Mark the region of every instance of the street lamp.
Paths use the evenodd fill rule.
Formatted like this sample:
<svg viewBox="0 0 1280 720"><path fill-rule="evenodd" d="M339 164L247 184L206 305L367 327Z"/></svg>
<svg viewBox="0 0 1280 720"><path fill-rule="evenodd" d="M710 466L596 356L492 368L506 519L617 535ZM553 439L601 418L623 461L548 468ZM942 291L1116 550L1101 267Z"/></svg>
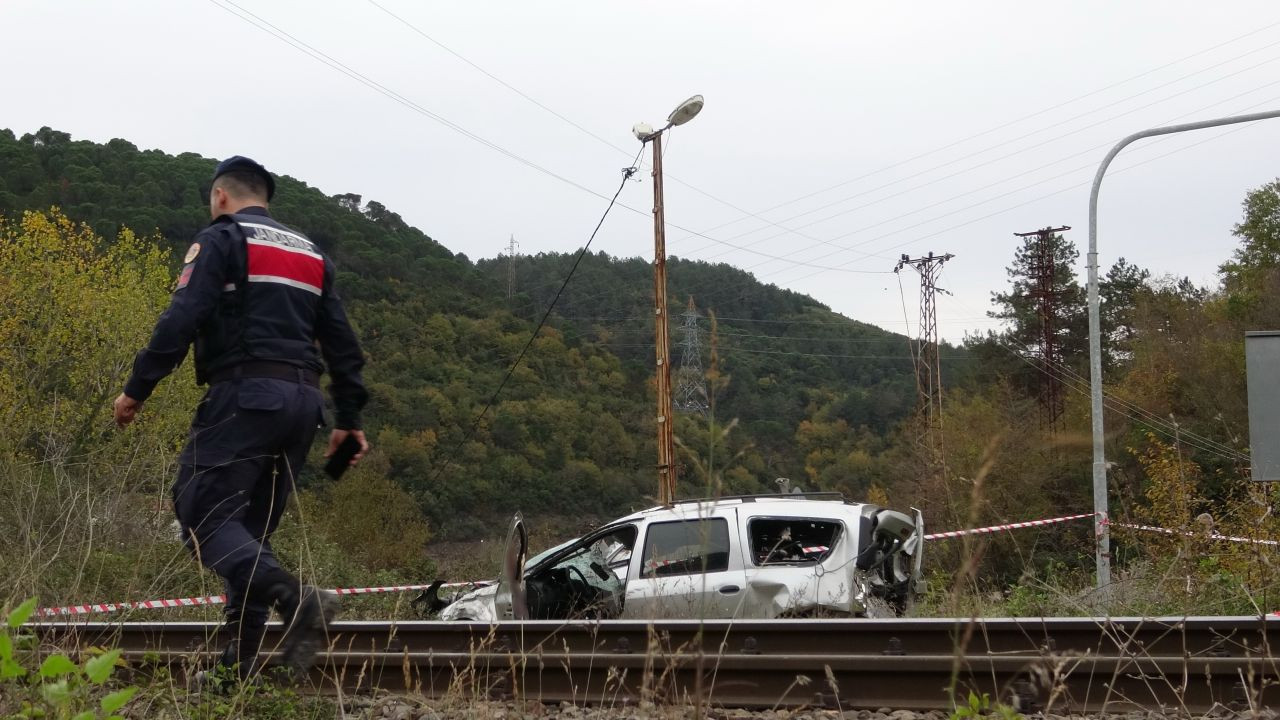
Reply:
<svg viewBox="0 0 1280 720"><path fill-rule="evenodd" d="M1104 447L1103 391L1102 382L1100 311L1097 248L1097 203L1103 176L1112 161L1124 147L1137 140L1149 137L1280 117L1280 111L1264 112L1150 129L1130 135L1116 144L1105 157L1095 175L1089 201L1089 251L1087 256L1088 278L1088 296L1093 467L1092 471L1096 537L1096 581L1099 589L1105 589L1110 583L1110 569L1107 480Z"/></svg>
<svg viewBox="0 0 1280 720"><path fill-rule="evenodd" d="M670 348L666 293L665 220L663 206L661 135L669 128L683 124L694 118L702 109L704 102L702 95L694 95L675 108L668 117L666 126L656 131L646 123L637 123L631 130L642 143L652 143L653 153L654 206L653 210L655 246L654 276L657 391L657 420L659 503L669 505L675 501L676 472L670 363Z"/></svg>

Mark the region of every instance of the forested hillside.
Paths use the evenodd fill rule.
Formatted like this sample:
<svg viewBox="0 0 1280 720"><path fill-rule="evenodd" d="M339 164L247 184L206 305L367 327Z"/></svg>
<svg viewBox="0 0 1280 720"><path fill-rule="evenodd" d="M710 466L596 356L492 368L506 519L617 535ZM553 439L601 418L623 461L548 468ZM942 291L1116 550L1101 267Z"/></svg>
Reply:
<svg viewBox="0 0 1280 720"><path fill-rule="evenodd" d="M592 255L584 261L548 326L483 421L474 423L573 263L571 254L518 258L519 295L506 299L506 261L469 262L374 201L350 193L330 197L282 173L272 213L308 234L332 255L339 268L340 287L369 356L367 379L373 394L367 420L379 451L362 473L384 475L413 496L436 530L459 536L490 534L495 521L518 509L528 514L605 518L649 502L656 485L653 431L651 265L645 260ZM868 481L823 454L812 427L839 421L874 445L911 410L915 391L907 339L842 317L810 298L763 284L733 267L673 260L669 267L675 355L682 337L680 313L691 295L700 305L701 362L709 371L714 417L679 417L684 494L716 492L711 476L734 492L769 489L777 476L864 494ZM0 130L0 213L55 207L110 239L123 227L157 239L173 261L207 219L206 196L215 159L138 149L125 139L93 144L47 128L21 137ZM708 310L718 315L713 361Z"/></svg>
<svg viewBox="0 0 1280 720"><path fill-rule="evenodd" d="M477 420L573 263L570 253L515 258L516 293L507 297L508 259L472 261L454 254L380 204L351 194L331 197L282 175L275 214L314 237L339 264L341 285L369 356L369 428L378 451L338 484L310 471L277 547L328 584L416 580L432 575L432 542L500 535L506 515L519 509L562 534L646 503L655 489L650 268L648 261L590 254L497 402ZM1073 270L1079 254L1069 237L1052 243L1052 352L1047 355L1031 241L1011 257L1008 287L993 289L993 313L1006 327L945 348L943 412L932 426L913 413L915 390L906 338L839 316L811 298L761 283L732 267L672 259L669 272L674 356L679 369L685 306L693 297L709 412L676 417L683 496L772 490L775 477L923 511L932 530L1085 512L1091 509L1084 292ZM170 529L165 495L196 391L188 366L159 388L140 421L123 434L110 428L108 406L172 285L176 253L206 221L205 194L215 160L139 149L121 139L98 145L47 129L22 137L0 130L0 500L0 525L17 529L0 537L0 576L15 578L13 593L71 600L187 592L209 579L187 564ZM1123 258L1108 269L1101 287L1108 432L1106 442L1117 591L1091 596L1093 548L1087 521L976 543L936 542L926 555L937 589L1012 614L1250 612L1280 590L1271 562L1255 545L1214 541L1208 530L1241 537L1280 538L1277 489L1248 481L1243 332L1274 328L1280 309L1280 185L1280 180L1247 192L1235 234L1240 243L1211 288L1152 274ZM1048 380L1055 380L1060 404L1046 403ZM1128 523L1162 526L1167 535L1135 530Z"/></svg>

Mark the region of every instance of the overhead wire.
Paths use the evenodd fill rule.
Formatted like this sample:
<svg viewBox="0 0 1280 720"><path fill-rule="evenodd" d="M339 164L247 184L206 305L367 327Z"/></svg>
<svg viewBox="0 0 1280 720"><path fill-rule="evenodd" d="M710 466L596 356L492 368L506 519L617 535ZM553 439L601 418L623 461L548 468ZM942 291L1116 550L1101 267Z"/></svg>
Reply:
<svg viewBox="0 0 1280 720"><path fill-rule="evenodd" d="M882 249L886 250L899 249L937 236L1073 190L1088 187L1091 183L1091 179L1083 182L1074 184L963 222L955 224ZM1219 139L1225 136L1252 128L1257 122L1241 124L1209 135L1205 139L1190 143L1161 154L1108 171L1108 177L1113 176ZM879 235L864 242L873 242L899 234L902 230ZM955 214L954 211L903 229L909 229L923 225L940 218ZM788 279L786 283L791 284L821 273L811 273L800 277ZM1278 101L1280 97L1274 97L1250 107L1254 108ZM778 271L773 273L767 273L757 277L771 277L785 271ZM971 209L985 203L985 201L960 210ZM845 262L846 265L860 260L856 258ZM1013 193L1005 193L1003 197Z"/></svg>
<svg viewBox="0 0 1280 720"><path fill-rule="evenodd" d="M233 0L207 0L213 5L268 34L302 53L408 108L446 127L527 167L603 200L610 200L608 196L590 188L505 148L432 111L372 79L239 5ZM768 259L834 271L861 274L882 274L878 271L855 269L843 270L821 266L754 250L726 242L724 244ZM616 201L617 206L644 217L650 217L650 212ZM667 226L714 241L715 239L668 221Z"/></svg>
<svg viewBox="0 0 1280 720"><path fill-rule="evenodd" d="M833 251L813 259L824 260L845 251L859 252L864 257L875 257L886 259L883 255L861 252L857 248L966 211L1082 171L1091 169L1095 166L1091 163L1073 169L956 209L943 213L848 246L839 246ZM1062 161L1058 160L1047 164L931 204L915 208L892 218L837 235L818 244L831 244L836 240L914 215L920 212L1004 183L1015 178L1036 172ZM1068 187L966 222L951 226L909 242L891 246L886 249L894 249L938 235L1048 198L1088 184L1084 183ZM1279 79L1187 113L1170 118L1167 122L1171 122L1215 108L1222 104L1280 83ZM1250 123L1209 137L1203 140L1129 166L1135 167L1211 141L1232 132L1240 131L1254 124ZM788 281L788 285L832 269L831 265L817 263L810 261L817 271ZM1065 157L1068 159L1109 147L1113 144L1109 142ZM1145 145L1145 149L1174 140L1171 136L1154 139ZM1280 98L1271 98L1245 108L1240 112L1245 112L1275 102ZM767 260L741 268L745 272L750 272L766 264ZM855 258L834 267L840 270L849 270L846 266L863 258ZM759 275L757 279L775 276L786 269ZM800 265L801 263L788 258L788 265ZM812 245L805 248L799 248L798 252L818 246ZM778 234L763 239L774 239L782 235ZM709 262L706 258L691 261ZM721 240L713 240L717 243L726 244ZM1117 173L1127 168L1111 171Z"/></svg>
<svg viewBox="0 0 1280 720"><path fill-rule="evenodd" d="M875 253L856 250L874 240L847 246L836 245L835 241L918 214L922 212L1041 171L1071 159L1109 148L1114 142L1108 141L1036 167L925 205L915 207L904 213L830 237L815 244L800 248L795 251L801 253L822 245L834 246L835 250L812 260L821 260L842 252L856 252L866 258L889 259ZM881 202L914 192L944 180L953 178L1033 149L1119 117L1119 115L1038 144L1001 156L860 205L829 215L800 227L810 227L877 204ZM982 205L1053 180L1096 167L1096 163L1089 163L1027 185L1022 185L1014 189L908 227L914 227ZM1220 106L1244 96L1278 84L1278 80L1254 88L1195 110L1172 117L1159 124L1168 124ZM774 234L755 242L759 243L779 238L783 234ZM702 259L709 262L723 256L722 252ZM1147 144L1147 148L1159 142L1172 141L1171 136ZM750 270L765 264L761 262L743 269ZM1267 62L1278 61L1279 57ZM741 236L732 236L731 240Z"/></svg>
<svg viewBox="0 0 1280 720"><path fill-rule="evenodd" d="M231 0L207 0L212 4L228 13L270 35L317 61L339 72L411 110L440 124L445 127L536 171L603 200L610 200L609 196L587 187L507 149L477 134L385 86L321 51ZM643 214L647 213L620 203L616 205Z"/></svg>
<svg viewBox="0 0 1280 720"><path fill-rule="evenodd" d="M1016 204L927 233L884 248L890 250L906 247L1003 214L1067 192L1089 186L1091 181L1079 182ZM1201 140L1187 144L1164 153L1111 170L1108 176L1114 176L1147 164L1219 139L1224 136L1249 129L1257 123L1245 123L1212 134ZM713 292L702 296L699 301L703 307L715 306L726 295ZM777 282L786 286L792 286L804 280L820 275L822 271L814 272ZM779 270L772 272L752 275L760 282L786 271ZM908 227L903 230L924 225L957 212L953 211ZM873 242L899 234L902 229L880 235L863 242ZM1276 102L1280 96L1255 104L1252 108ZM960 209L960 211L971 209L985 203L980 203ZM853 258L845 264L859 261Z"/></svg>
<svg viewBox="0 0 1280 720"><path fill-rule="evenodd" d="M213 4L264 31L309 56L337 70L404 105L488 147L551 177L603 199L603 195L574 181L514 153L446 119L354 70L332 57L298 39L282 29L230 0L210 0ZM716 239L673 223L668 223L669 226L729 247L761 256L768 259L796 265L831 271L879 274L879 271L867 271L854 268L819 266L811 262L798 261L791 257L781 256L761 252L729 242ZM647 212L623 203L618 204L635 213L647 216ZM407 21L382 7L375 4L380 9L408 25ZM444 46L413 26L413 29L437 44ZM223 2L235 8L237 12L221 4ZM452 53L462 58L460 54L448 49ZM1238 39L1257 33L1248 33ZM497 80L492 73L484 72ZM510 89L515 87L504 82ZM478 65L470 64L483 71Z"/></svg>
<svg viewBox="0 0 1280 720"><path fill-rule="evenodd" d="M375 0L366 0L371 4L415 33L439 47L500 85L541 109L602 144L626 155L629 151L595 133L561 113L548 106L439 41L405 18L391 11ZM746 209L694 185L671 173L664 173L665 178L684 186L747 217L753 218L772 226L786 230L787 228L761 215Z"/></svg>
<svg viewBox="0 0 1280 720"><path fill-rule="evenodd" d="M733 346L724 346L718 350L729 353L744 353L778 355L801 357L815 357L839 359L868 359L891 360L914 360L912 356L890 355L866 355L834 354L745 348ZM613 343L608 342L599 344L609 347L653 348L653 343ZM953 357L943 355L942 360L972 360L972 356L958 355Z"/></svg>
<svg viewBox="0 0 1280 720"><path fill-rule="evenodd" d="M1011 144L1104 110L1208 70L1280 44L1279 40L1208 68L1203 69L1121 100L1090 110L1003 142L967 154L846 197L779 220L785 223L933 172L993 151L1007 149ZM871 202L797 227L805 228L831 219L937 183L1024 153L1176 98L1280 60L1277 56L1149 103L1122 112L1000 156ZM759 232L759 228L729 238L735 239ZM705 246L689 252L698 253L710 246ZM774 235L764 240L781 236Z"/></svg>
<svg viewBox="0 0 1280 720"><path fill-rule="evenodd" d="M831 186L793 198L760 211L765 214L838 188L888 171L1026 121L1033 118L1076 104L1080 101L1116 88L1173 66L1280 26L1280 22L1274 22L1217 44L1130 77L1053 105L923 152ZM709 232L743 221L744 217L709 228L704 231Z"/></svg>
<svg viewBox="0 0 1280 720"><path fill-rule="evenodd" d="M498 397L509 381L538 337L564 291L573 277L582 258L587 252L609 214L615 205L616 200L629 179L635 172L640 152L630 166L623 169L623 177L618 187L585 244L578 253L574 263L564 278L560 290L547 307L537 325L496 388L480 411L474 418L469 428L450 453L431 475L429 480L433 481L448 468L461 450L474 436L484 418L497 401Z"/></svg>
<svg viewBox="0 0 1280 720"><path fill-rule="evenodd" d="M1104 389L1104 403L1110 403L1111 409L1135 421L1155 428L1168 437L1178 437L1189 438L1197 449L1233 460L1248 460L1248 455L1206 436L1199 435L1161 417L1132 401ZM1089 380L1064 363L1049 359L1031 358L1036 354L1024 344L1012 338L1004 338L997 334L986 336L999 346L1040 371L1054 376L1070 388L1087 396L1091 395L1091 385ZM1012 345L1014 341L1023 347L1021 351Z"/></svg>
<svg viewBox="0 0 1280 720"><path fill-rule="evenodd" d="M403 105L477 142L533 169L576 188L602 198L606 196L593 190L512 152L431 111L360 73L323 52L302 41L275 25L237 4L232 0L209 0L216 6L249 23L273 36L318 61L377 91ZM791 258L776 257L766 253L762 253L709 237L702 233L685 229L676 224L668 223L672 227L683 230L697 236L706 238L715 242L763 256L784 261L792 264L813 267L820 267L821 270L828 271L837 270L842 272L848 269L816 266L812 263L797 261ZM505 385L523 357L541 329L554 306L555 300L548 309L533 336L525 347L500 385L491 402ZM596 228L591 237L593 239L612 207L616 204L639 214L647 215L646 212L633 208L622 203L617 203L617 198L621 191L623 185L620 185L618 190L609 201L608 208ZM573 273L590 243L590 240L578 255L573 268L556 296L557 301ZM1124 169L1128 169L1172 154L1209 141L1207 140L1164 154L1114 172L1120 172ZM488 404L476 419L477 425L489 408ZM1264 62L1246 69L1251 69L1267 63ZM1206 83L1191 90L1198 89L1210 83ZM1178 95L1184 94L1190 90L1180 92ZM1167 87L1168 83L1159 87ZM225 5L230 5L234 11ZM784 354L798 354L796 353L780 353ZM1240 71L1231 75L1234 75L1244 71ZM867 273L876 271L863 271ZM770 351L757 351L761 353ZM379 5L380 9L386 10ZM1028 134L1021 137L1028 137ZM972 157L973 154L965 157Z"/></svg>
<svg viewBox="0 0 1280 720"><path fill-rule="evenodd" d="M1124 79L982 131L834 185L790 200L757 213L739 207L668 173L666 177L741 213L745 217L753 217L772 226L796 232L762 216L762 214L926 157L1059 109L1073 106L1080 101L1126 84L1280 26L1279 21L1239 35ZM367 0L370 4L419 36L435 45L503 87L582 133L602 144L624 154L629 152L545 104L438 40L404 17L394 12L375 0ZM1095 112L1166 87L1272 47L1272 43L1197 70L1089 112ZM1038 130L1035 134L1066 123L1090 113L1083 113Z"/></svg>

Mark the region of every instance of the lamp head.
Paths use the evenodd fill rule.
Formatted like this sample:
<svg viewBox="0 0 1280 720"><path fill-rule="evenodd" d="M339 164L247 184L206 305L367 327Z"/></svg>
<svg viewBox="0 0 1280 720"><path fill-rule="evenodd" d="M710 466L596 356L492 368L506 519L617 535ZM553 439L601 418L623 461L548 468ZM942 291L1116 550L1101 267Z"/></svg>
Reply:
<svg viewBox="0 0 1280 720"><path fill-rule="evenodd" d="M704 105L704 99L702 95L694 95L679 105L668 117L668 124L672 126L678 126L683 124L694 118L702 109Z"/></svg>

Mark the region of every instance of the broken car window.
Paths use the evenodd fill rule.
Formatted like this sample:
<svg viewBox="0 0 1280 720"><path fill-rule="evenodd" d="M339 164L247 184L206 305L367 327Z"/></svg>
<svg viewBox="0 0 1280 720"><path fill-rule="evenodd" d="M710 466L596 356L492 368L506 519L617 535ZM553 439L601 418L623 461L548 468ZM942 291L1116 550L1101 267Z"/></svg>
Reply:
<svg viewBox="0 0 1280 720"><path fill-rule="evenodd" d="M629 557L637 535L635 525L624 525L605 534L589 537L550 567L538 570L527 578L527 588L531 618L537 619L565 619L573 617L606 618L616 617L621 608L624 581L611 566L621 556Z"/></svg>
<svg viewBox="0 0 1280 720"><path fill-rule="evenodd" d="M838 521L797 518L753 518L748 523L751 557L755 565L819 563L829 555L839 537L842 526Z"/></svg>
<svg viewBox="0 0 1280 720"><path fill-rule="evenodd" d="M727 570L730 550L728 526L726 520L718 518L650 524L645 544L640 577L655 577L722 571Z"/></svg>

